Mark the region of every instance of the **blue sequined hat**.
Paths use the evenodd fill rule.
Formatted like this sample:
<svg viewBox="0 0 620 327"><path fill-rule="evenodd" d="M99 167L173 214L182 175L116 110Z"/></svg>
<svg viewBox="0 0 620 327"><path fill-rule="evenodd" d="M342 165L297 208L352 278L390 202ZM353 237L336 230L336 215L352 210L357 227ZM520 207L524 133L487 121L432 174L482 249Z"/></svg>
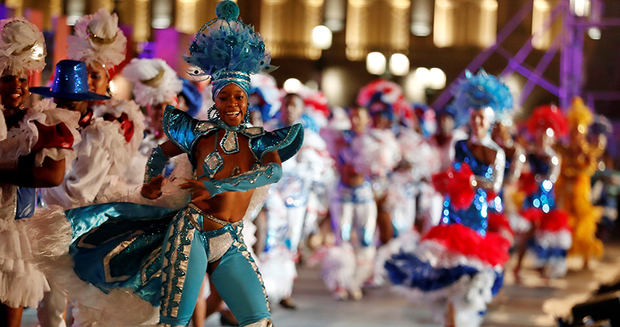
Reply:
<svg viewBox="0 0 620 327"><path fill-rule="evenodd" d="M83 100L105 100L111 98L108 96L91 92L88 90L88 76L87 67L85 63L81 61L69 60L61 60L56 66L54 79L52 87L33 87L29 89L32 92L46 97L50 97L80 101Z"/></svg>
<svg viewBox="0 0 620 327"><path fill-rule="evenodd" d="M189 48L189 55L184 58L192 66L187 73L194 78L205 78L211 75L213 86L213 96L217 95L222 88L229 84L233 83L239 86L248 94L250 89L250 74L255 74L264 71L269 71L274 69L270 64L271 58L265 47L262 37L255 31L253 27L245 24L239 19L239 7L232 1L226 0L219 3L216 8L217 18L206 23L196 34L194 39Z"/></svg>

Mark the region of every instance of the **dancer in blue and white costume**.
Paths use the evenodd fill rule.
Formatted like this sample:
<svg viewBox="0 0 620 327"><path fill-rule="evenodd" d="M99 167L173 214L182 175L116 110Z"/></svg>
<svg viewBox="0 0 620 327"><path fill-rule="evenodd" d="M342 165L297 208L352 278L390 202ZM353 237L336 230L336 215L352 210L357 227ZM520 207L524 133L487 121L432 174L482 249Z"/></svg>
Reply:
<svg viewBox="0 0 620 327"><path fill-rule="evenodd" d="M123 325L118 319L132 319L127 325L138 325L159 305L159 325L164 326L185 326L190 320L205 272L209 272L211 280L242 326L271 326L271 316L261 277L241 235L243 217L257 187L277 182L281 176L281 162L293 157L303 142L303 130L300 124L271 132L245 125L250 75L269 68L270 58L259 35L238 19L239 9L233 1L222 1L216 7L217 18L209 22L197 33L186 58L196 76L212 75L214 104L208 121L195 120L184 112L169 106L164 113L164 130L169 140L153 150L147 166L142 194L151 199L161 195L162 172L169 158L185 153L192 162L196 179L187 180L182 186L192 194L190 202L181 210L127 203L109 203L69 210L67 216L74 226L75 240L71 247L71 255L75 265L75 273L83 280L109 294L97 297L113 307L101 307L98 324ZM124 303L122 299L135 299L137 295L146 310L146 315ZM89 303L86 309L95 310L97 305Z"/></svg>
<svg viewBox="0 0 620 327"><path fill-rule="evenodd" d="M471 133L468 139L455 142L455 160L451 173L445 174L449 188L444 199L444 208L440 225L431 228L422 238L420 243L413 250L405 248L386 263L390 279L397 288L415 302L430 304L446 309L446 325L465 326L478 326L488 303L501 283L502 268L508 257L508 242L498 235L487 232L487 192L498 192L502 184L505 157L503 151L490 138L488 134L494 113L512 109L512 98L507 87L493 76L483 71L474 76L469 71L454 91L455 97L453 105L462 119L469 119ZM462 201L461 196L466 193L470 194L469 201ZM470 166L473 176L465 173ZM434 176L434 184L438 185L437 180Z"/></svg>
<svg viewBox="0 0 620 327"><path fill-rule="evenodd" d="M268 294L274 301L278 301L282 307L295 310L296 306L292 298L293 284L296 276L295 263L299 257L299 247L304 237L306 224L309 214L309 207L314 190L325 178L329 176L328 172L333 163L327 152L326 144L318 133L318 125L309 114L301 94L286 94L282 100L279 114L268 125L280 128L299 122L304 126L304 142L298 154L282 165L283 171L282 179L277 183L271 186L268 198L266 202L267 226L267 232L264 252L259 254L261 265L265 272L265 283Z"/></svg>
<svg viewBox="0 0 620 327"><path fill-rule="evenodd" d="M374 130L370 128L371 118L368 108L362 107L354 107L348 110L352 129L343 131L327 129L321 134L327 142L330 153L336 162L336 166L340 175L340 180L335 190L330 209L332 228L336 238L336 244L327 250L322 263L322 276L326 285L336 299L344 300L350 297L358 301L363 296L361 287L373 275L376 246L375 236L377 217L377 207L371 182L372 178L378 176L385 177L393 168L398 160L393 158L390 148L395 148L398 156L398 146L391 131Z"/></svg>

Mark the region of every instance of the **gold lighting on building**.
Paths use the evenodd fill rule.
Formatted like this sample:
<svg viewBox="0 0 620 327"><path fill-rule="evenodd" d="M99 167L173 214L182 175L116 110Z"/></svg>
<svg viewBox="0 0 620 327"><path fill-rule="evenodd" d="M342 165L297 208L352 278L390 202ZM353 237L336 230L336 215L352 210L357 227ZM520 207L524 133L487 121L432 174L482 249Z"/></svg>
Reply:
<svg viewBox="0 0 620 327"><path fill-rule="evenodd" d="M348 0L346 31L346 55L349 60L363 60L369 52L376 51L388 54L397 52L407 54L409 49L409 20L410 16L409 12L410 4L410 0Z"/></svg>
<svg viewBox="0 0 620 327"><path fill-rule="evenodd" d="M554 40L559 34L562 28L562 21L559 15L555 21L550 26L551 11L552 13L554 7L558 4L559 0L534 0L532 18L532 32L533 36L532 41L534 48L543 50L549 48Z"/></svg>
<svg viewBox="0 0 620 327"><path fill-rule="evenodd" d="M150 22L151 18L151 9L149 0L121 0L117 2L117 9L119 16L119 24L124 25L131 25L133 29L132 37L134 42L141 42L148 41L151 33L151 26Z"/></svg>
<svg viewBox="0 0 620 327"><path fill-rule="evenodd" d="M114 9L114 1L112 0L88 0L88 12L92 14L99 10L101 8L105 9L111 13Z"/></svg>
<svg viewBox="0 0 620 327"><path fill-rule="evenodd" d="M318 59L321 55L321 50L313 46L312 41L312 31L314 27L322 23L322 14L323 0L262 0L260 24L260 32L265 40L266 46L270 50L273 57L294 57L310 59Z"/></svg>
<svg viewBox="0 0 620 327"><path fill-rule="evenodd" d="M172 23L172 17L174 9L174 5L172 1L168 0L152 0L152 19L151 24L153 28L158 29L162 29L170 27Z"/></svg>
<svg viewBox="0 0 620 327"><path fill-rule="evenodd" d="M464 46L471 46L486 47L491 45L495 42L497 26L497 11L498 5L497 0L436 0L435 5L433 37L434 42L437 47Z"/></svg>
<svg viewBox="0 0 620 327"><path fill-rule="evenodd" d="M219 0L176 0L175 17L175 27L179 32L192 35L198 31L202 25L210 20L215 18L215 9Z"/></svg>

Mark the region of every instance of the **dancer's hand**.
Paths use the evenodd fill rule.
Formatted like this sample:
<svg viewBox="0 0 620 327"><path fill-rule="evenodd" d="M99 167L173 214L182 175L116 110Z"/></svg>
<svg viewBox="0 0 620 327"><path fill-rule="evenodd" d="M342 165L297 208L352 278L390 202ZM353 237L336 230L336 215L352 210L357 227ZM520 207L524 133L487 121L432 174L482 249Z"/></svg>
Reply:
<svg viewBox="0 0 620 327"><path fill-rule="evenodd" d="M146 198L152 200L157 198L161 196L162 192L161 191L162 184L164 179L162 175L158 175L150 180L148 183L143 184L141 191L141 195Z"/></svg>
<svg viewBox="0 0 620 327"><path fill-rule="evenodd" d="M180 185L181 188L187 190L191 193L193 201L202 201L207 200L211 198L210 194L206 189L201 181L193 179L186 179L186 182Z"/></svg>

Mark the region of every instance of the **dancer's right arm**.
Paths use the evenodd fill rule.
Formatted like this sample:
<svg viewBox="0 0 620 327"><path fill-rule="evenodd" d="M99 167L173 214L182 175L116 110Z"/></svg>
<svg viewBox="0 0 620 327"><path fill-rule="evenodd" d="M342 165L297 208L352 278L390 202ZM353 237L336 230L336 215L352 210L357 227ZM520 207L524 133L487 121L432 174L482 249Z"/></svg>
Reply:
<svg viewBox="0 0 620 327"><path fill-rule="evenodd" d="M183 153L183 151L171 141L169 140L155 148L154 148L146 164L144 182L141 193L145 198L152 199L158 198L161 194L161 188L163 180L162 172L168 162L169 159Z"/></svg>
<svg viewBox="0 0 620 327"><path fill-rule="evenodd" d="M31 166L22 164L13 169L0 169L0 183L5 184L10 184L25 187L36 187L40 188L47 187L53 187L59 185L63 180L65 169L65 160L63 159L57 161L50 158L45 158L41 167Z"/></svg>

